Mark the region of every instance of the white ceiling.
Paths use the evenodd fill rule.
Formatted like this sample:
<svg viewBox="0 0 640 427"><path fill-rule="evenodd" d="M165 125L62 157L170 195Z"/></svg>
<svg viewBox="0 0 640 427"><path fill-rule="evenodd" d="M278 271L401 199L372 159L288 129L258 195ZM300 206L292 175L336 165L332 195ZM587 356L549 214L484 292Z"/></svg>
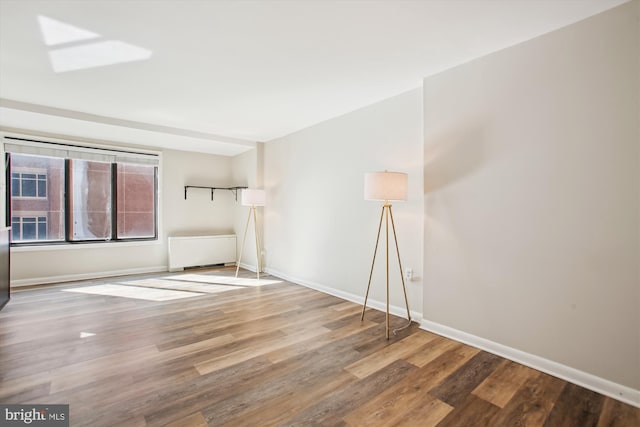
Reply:
<svg viewBox="0 0 640 427"><path fill-rule="evenodd" d="M134 0L110 1L0 0L0 126L230 155L234 155L253 147L255 141L267 141L420 86L422 78L575 22L627 1L623 0L367 1L205 1ZM124 62L91 67L91 48L99 46L97 61L110 62L104 51L113 51ZM67 70L58 62L75 52L83 53ZM121 57L128 52L142 53L138 59ZM66 29L70 34L50 34L57 28Z"/></svg>

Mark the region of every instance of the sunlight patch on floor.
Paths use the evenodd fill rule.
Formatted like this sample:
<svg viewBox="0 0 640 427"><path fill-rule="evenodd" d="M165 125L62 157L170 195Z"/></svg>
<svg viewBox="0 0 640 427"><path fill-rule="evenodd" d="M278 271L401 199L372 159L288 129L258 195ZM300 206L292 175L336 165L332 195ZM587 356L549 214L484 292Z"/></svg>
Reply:
<svg viewBox="0 0 640 427"><path fill-rule="evenodd" d="M83 287L64 289L62 290L66 292L70 292L90 294L112 296L139 299L151 301L165 301L177 299L186 298L204 295L203 293L188 292L176 290L162 289L124 285L106 284L104 285L98 285Z"/></svg>
<svg viewBox="0 0 640 427"><path fill-rule="evenodd" d="M178 280L170 280L155 278L151 278L147 279L137 280L118 282L123 285L154 288L159 289L166 289L190 292L197 292L209 294L213 294L237 289L236 287L230 286L212 284Z"/></svg>
<svg viewBox="0 0 640 427"><path fill-rule="evenodd" d="M164 277L167 279L178 281L183 281L204 283L225 285L229 286L250 287L262 286L282 283L282 280L264 279L243 278L239 277L213 275L197 274L188 274L181 274Z"/></svg>

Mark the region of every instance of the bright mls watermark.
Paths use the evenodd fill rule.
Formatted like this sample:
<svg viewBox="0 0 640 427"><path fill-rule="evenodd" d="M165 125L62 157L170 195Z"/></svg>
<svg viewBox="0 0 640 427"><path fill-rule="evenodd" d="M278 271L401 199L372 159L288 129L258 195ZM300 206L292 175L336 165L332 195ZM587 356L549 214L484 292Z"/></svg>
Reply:
<svg viewBox="0 0 640 427"><path fill-rule="evenodd" d="M0 425L5 426L22 426L51 427L69 427L69 404L64 404L45 405L39 404L15 405L4 405L0 404Z"/></svg>

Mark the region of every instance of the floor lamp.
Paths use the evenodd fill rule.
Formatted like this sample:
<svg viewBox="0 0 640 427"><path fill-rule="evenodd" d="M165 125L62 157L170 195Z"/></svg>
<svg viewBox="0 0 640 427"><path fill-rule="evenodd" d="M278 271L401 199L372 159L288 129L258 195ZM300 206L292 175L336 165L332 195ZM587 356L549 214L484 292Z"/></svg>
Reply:
<svg viewBox="0 0 640 427"><path fill-rule="evenodd" d="M407 318L409 322L406 327L411 324L411 319L403 273L394 220L393 218L391 201L396 201L407 200L408 177L406 173L392 172L386 171L382 172L365 173L364 191L364 196L365 200L370 200L383 201L379 225L373 257L369 279L362 311L361 321L363 322L369 293L381 232L383 219L385 220L386 249L386 338L389 339L389 227L389 220L391 221L397 256L407 312Z"/></svg>
<svg viewBox="0 0 640 427"><path fill-rule="evenodd" d="M249 206L250 208L246 224L243 238L241 248L238 259L235 277L237 277L239 270L248 230L249 224L252 217L253 217L256 249L257 267L256 274L259 281L261 268L261 262L259 238L257 226L257 222L256 207L265 205L265 191L256 189L245 189L242 191L241 202L243 206Z"/></svg>

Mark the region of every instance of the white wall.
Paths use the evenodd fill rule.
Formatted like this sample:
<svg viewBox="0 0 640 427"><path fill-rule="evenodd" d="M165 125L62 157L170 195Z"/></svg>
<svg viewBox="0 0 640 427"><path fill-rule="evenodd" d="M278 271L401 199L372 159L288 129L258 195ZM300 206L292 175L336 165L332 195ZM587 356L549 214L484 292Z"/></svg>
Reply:
<svg viewBox="0 0 640 427"><path fill-rule="evenodd" d="M138 272L163 271L167 269L167 236L181 234L215 233L222 234L233 233L234 210L236 204L232 192L217 190L212 203L209 190L189 190L188 199L184 200L184 185L227 186L232 182L231 158L198 153L168 150L162 152L161 176L159 180L160 196L159 215L160 219L159 240L155 242L72 245L41 247L13 248L11 252L11 274L12 286L25 285Z"/></svg>
<svg viewBox="0 0 640 427"><path fill-rule="evenodd" d="M639 50L638 1L634 1L563 29L424 79L425 256L424 318L428 321L532 354L636 390L640 389L640 215Z"/></svg>
<svg viewBox="0 0 640 427"><path fill-rule="evenodd" d="M422 117L422 95L419 88L343 116L321 123L265 145L264 170L268 202L265 208L265 259L268 270L286 278L351 299L364 299L382 204L363 200L364 172L386 170L409 173L409 201L396 203L393 207L403 265L414 270L417 280L407 283L411 309L420 314L422 302L422 220L423 216ZM384 302L384 247L381 243L370 300ZM404 304L399 273L391 248L391 303L402 311Z"/></svg>
<svg viewBox="0 0 640 427"><path fill-rule="evenodd" d="M237 204L233 192L226 190L216 190L212 202L210 191L206 189L189 189L187 200L184 200L184 185L214 186L227 187L232 185L233 180L231 162L231 157L210 155L208 154L166 150L163 154L163 204L165 237L178 234L196 234L203 233L224 234L233 233L233 227L234 209Z"/></svg>

